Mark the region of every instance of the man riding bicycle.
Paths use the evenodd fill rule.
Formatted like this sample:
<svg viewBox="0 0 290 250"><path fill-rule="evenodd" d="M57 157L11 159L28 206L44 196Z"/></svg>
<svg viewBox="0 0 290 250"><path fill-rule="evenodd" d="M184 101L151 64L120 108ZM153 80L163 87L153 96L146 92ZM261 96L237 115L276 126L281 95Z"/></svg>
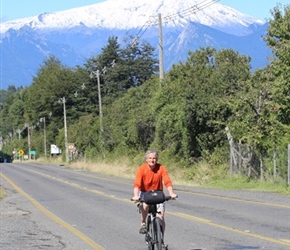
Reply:
<svg viewBox="0 0 290 250"><path fill-rule="evenodd" d="M163 190L163 184L165 185L171 198L175 199L178 196L174 193L172 183L167 171L166 167L158 163L158 152L155 150L148 150L145 155L145 163L138 167L135 178L133 191L134 195L132 200L137 201L143 196L145 192L156 190ZM145 222L149 207L146 203L141 203L141 227L138 233L145 234L147 231ZM165 224L164 215L165 209L165 205L166 204L162 203L157 205L157 210L161 219L163 223L163 232L164 234Z"/></svg>

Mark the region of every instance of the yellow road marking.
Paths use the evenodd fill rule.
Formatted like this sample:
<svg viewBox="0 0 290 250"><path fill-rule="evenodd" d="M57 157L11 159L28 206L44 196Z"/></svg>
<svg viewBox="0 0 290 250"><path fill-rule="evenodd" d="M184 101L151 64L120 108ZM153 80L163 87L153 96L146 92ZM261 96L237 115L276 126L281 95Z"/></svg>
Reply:
<svg viewBox="0 0 290 250"><path fill-rule="evenodd" d="M245 203L250 203L259 205L263 205L275 207L285 208L290 209L290 206L288 205L277 204L265 202L261 202L249 200L242 199L238 198L222 196L218 195L201 193L188 190L189 191L183 190L179 190L177 189L179 193L188 193L200 196L209 197L219 199L230 200ZM115 182L128 184L128 182L119 180L114 180L104 177L98 177L90 175L85 174L81 172L74 171L76 174L92 178L98 179L109 180ZM59 169L63 171L67 171L67 169Z"/></svg>
<svg viewBox="0 0 290 250"><path fill-rule="evenodd" d="M179 190L177 189L179 193L189 193L195 195L201 196L214 198L219 199L230 200L245 203L250 203L259 205L263 205L275 207L285 208L290 209L290 206L288 205L277 204L265 202L261 202L249 200L247 200L239 198L229 197L211 194L200 193L188 190L189 191L183 190ZM119 180L114 180L104 177L98 177L85 174L81 172L77 172L75 171L76 174L89 177L92 178L98 179L109 180L115 182L128 184L128 182ZM67 169L66 169L62 169L60 170L67 171Z"/></svg>
<svg viewBox="0 0 290 250"><path fill-rule="evenodd" d="M246 231L244 231L226 226L214 223L209 220L204 219L204 218L192 216L187 214L182 213L178 213L166 212L168 215L168 213L174 216L183 218L194 221L211 226L229 231L230 231L241 234L256 238L258 238L267 241L279 244L281 245L290 246L290 242L288 242L282 239L279 240L264 236L256 234Z"/></svg>
<svg viewBox="0 0 290 250"><path fill-rule="evenodd" d="M275 204L271 203L263 202L254 201L241 199L232 197L220 196L209 194L200 193L191 191L178 190L178 192L182 193L188 193L193 194L199 196L209 197L218 199L229 200L245 203L250 203L260 205L265 205L275 207L285 208L290 209L290 207L289 205Z"/></svg>
<svg viewBox="0 0 290 250"><path fill-rule="evenodd" d="M27 170L34 173L40 175L47 177L47 178L55 180L73 187L93 193L100 195L104 197L112 198L116 200L118 200L129 203L131 203L133 202L128 199L127 199L116 197L111 194L107 194L98 190L96 190L88 189L87 187L83 187L78 184L68 182L68 181L61 179L56 178L56 177L41 173L38 172L33 170Z"/></svg>
<svg viewBox="0 0 290 250"><path fill-rule="evenodd" d="M105 250L101 246L96 243L91 239L84 234L67 223L59 218L51 212L44 207L34 199L26 193L20 188L11 180L7 177L1 173L0 172L0 176L2 176L15 190L27 199L39 210L49 218L60 225L68 230L81 239L93 248L93 249L98 250Z"/></svg>
<svg viewBox="0 0 290 250"><path fill-rule="evenodd" d="M175 216L184 218L190 220L204 223L208 223L211 221L203 218L190 215L182 213L177 213L165 212Z"/></svg>
<svg viewBox="0 0 290 250"><path fill-rule="evenodd" d="M240 230L211 222L211 221L200 217L192 216L187 214L181 213L173 213L168 211L165 213L178 217L194 221L208 225L214 227L226 230L256 238L286 246L290 246L290 241L289 243L283 239L280 239L280 240L252 233L245 231ZM89 192L95 193L99 195L117 200L129 203L133 202L128 200L130 199L125 199L116 197L97 190L91 190L86 187L82 187L80 186L58 178L32 170L27 170L33 172L39 175L45 176L48 178L50 178L66 184ZM221 198L230 200L234 200L242 202L256 203L259 204L290 208L290 207L282 205L266 203L251 201L244 200L240 200L236 198L231 198L219 196L203 194L196 193L197 195L206 196L217 198ZM189 193L193 193L195 192L191 192Z"/></svg>

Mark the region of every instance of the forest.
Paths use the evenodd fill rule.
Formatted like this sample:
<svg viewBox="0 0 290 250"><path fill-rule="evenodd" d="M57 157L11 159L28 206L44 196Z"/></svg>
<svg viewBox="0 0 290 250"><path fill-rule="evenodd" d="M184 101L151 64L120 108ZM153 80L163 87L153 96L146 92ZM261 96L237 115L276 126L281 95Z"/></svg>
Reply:
<svg viewBox="0 0 290 250"><path fill-rule="evenodd" d="M123 156L133 160L142 156L147 149L152 148L158 149L165 163L192 170L192 176L197 170L198 162L205 161L214 169L219 169L224 174L235 173L256 179L276 178L287 182L288 146L290 142L290 5L284 6L278 5L271 10L272 15L267 32L263 38L273 55L266 67L252 71L251 66L251 58L230 49L201 48L195 51L189 51L187 60L174 65L160 80L155 48L145 41L139 40L130 43L131 38L121 44L118 37L112 36L108 38L107 44L99 54L87 59L84 65L70 68L62 64L53 54L43 62L29 87L16 87L12 85L0 92L0 114L1 118L0 131L2 151L8 153L22 149L27 155L29 151L36 151L38 157L50 157L50 144L59 145L63 153L63 161L67 160L64 155L69 144L75 146L76 156L69 152L69 162L85 155L88 160L93 161L116 159Z"/></svg>

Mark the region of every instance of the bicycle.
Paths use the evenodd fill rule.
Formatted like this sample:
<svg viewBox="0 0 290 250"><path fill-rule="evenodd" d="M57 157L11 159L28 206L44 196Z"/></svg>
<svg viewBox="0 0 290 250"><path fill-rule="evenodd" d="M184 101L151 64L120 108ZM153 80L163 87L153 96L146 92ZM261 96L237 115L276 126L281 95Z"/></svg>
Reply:
<svg viewBox="0 0 290 250"><path fill-rule="evenodd" d="M153 199L149 200L144 199L145 196L139 200L137 205L139 213L141 213L140 207L144 202L149 205L149 209L148 214L146 218L146 227L147 231L145 235L145 241L148 246L148 250L166 250L168 249L167 245L166 247L162 249L162 246L164 242L163 235L163 223L160 217L157 216L158 213L157 208L157 204L162 203L166 201L172 200L171 196L165 196L163 192L162 191L159 190L158 191L154 191L146 192L147 193L151 195L152 195ZM162 194L163 198L156 198L156 197L161 195L161 192L163 193Z"/></svg>

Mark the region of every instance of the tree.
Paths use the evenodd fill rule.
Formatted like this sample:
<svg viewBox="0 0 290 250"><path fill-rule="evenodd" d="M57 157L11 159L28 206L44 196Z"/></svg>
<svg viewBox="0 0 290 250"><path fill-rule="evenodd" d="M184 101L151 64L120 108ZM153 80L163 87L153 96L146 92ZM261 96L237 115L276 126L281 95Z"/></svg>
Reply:
<svg viewBox="0 0 290 250"><path fill-rule="evenodd" d="M87 60L86 67L90 72L99 70L102 96L104 104L109 104L117 98L121 96L130 88L140 86L157 72L157 61L154 57L154 48L144 41L141 44L138 40L133 43L127 44L123 49L118 42L118 38L113 36L108 38L108 44L102 48L102 53L96 57L93 57ZM92 84L96 85L96 77L92 80Z"/></svg>
<svg viewBox="0 0 290 250"><path fill-rule="evenodd" d="M1 124L1 128L2 134L6 135L10 134L10 138L11 137L16 135L16 130L24 127L24 102L23 100L25 95L26 89L22 89L16 90L14 86L13 88L12 85L6 92L5 97L2 102L0 107L2 120Z"/></svg>
<svg viewBox="0 0 290 250"><path fill-rule="evenodd" d="M119 71L123 64L123 61L121 57L121 50L120 45L117 37L113 36L108 38L108 44L102 48L101 54L96 57L89 58L85 65L87 69L93 76L90 83L91 88L89 89L96 91L98 94L97 86L96 81L97 83L97 76L91 73L99 71L99 77L101 88L101 94L104 98L103 102L106 104L112 102L113 99L116 98L122 89L122 82L124 79L124 75Z"/></svg>
<svg viewBox="0 0 290 250"><path fill-rule="evenodd" d="M276 103L276 107L279 107L278 114L278 119L284 124L290 124L290 85L289 81L290 75L290 27L290 5L285 6L283 10L282 5L278 5L271 11L273 18L269 23L268 32L265 38L265 40L270 48L271 48L275 57L271 60L271 72L276 78L274 87L272 89L272 97Z"/></svg>
<svg viewBox="0 0 290 250"><path fill-rule="evenodd" d="M141 86L145 81L149 80L152 76L156 74L158 67L157 63L159 62L155 59L154 54L155 49L148 43L144 41L140 41L136 39L130 38L134 41L128 44L122 51L122 57L125 63L123 68L123 72L127 72L126 73L128 77L126 82L124 82L123 87L124 90L128 89L132 87Z"/></svg>
<svg viewBox="0 0 290 250"><path fill-rule="evenodd" d="M88 75L80 68L73 69L63 66L58 59L52 56L44 62L39 71L37 77L35 77L31 86L30 87L26 97L25 106L25 111L27 115L27 122L37 123L40 117L50 117L50 121L54 120L58 127L62 127L63 121L63 106L59 103L59 99L65 97L66 101L67 116L68 122L76 120L85 112L92 112L91 107L87 107L87 102L81 102L85 96L81 87L84 79L88 79Z"/></svg>
<svg viewBox="0 0 290 250"><path fill-rule="evenodd" d="M156 92L156 87L158 84L158 80L154 79L146 82L142 86L131 88L121 97L115 100L106 110L107 115L104 117L105 123L105 136L106 146L109 151L124 151L125 148L129 155L132 152L146 151L154 141L155 131L155 115L152 106L152 99Z"/></svg>

